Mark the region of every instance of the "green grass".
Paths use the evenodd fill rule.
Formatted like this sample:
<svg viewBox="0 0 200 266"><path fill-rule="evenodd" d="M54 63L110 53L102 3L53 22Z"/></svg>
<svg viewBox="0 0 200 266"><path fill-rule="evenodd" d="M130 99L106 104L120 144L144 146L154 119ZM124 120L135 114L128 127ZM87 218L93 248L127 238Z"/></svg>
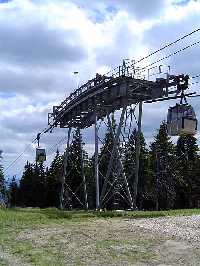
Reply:
<svg viewBox="0 0 200 266"><path fill-rule="evenodd" d="M0 209L0 250L5 251L18 257L23 258L23 261L27 262L33 265L64 265L64 254L61 253L64 247L60 247L59 240L57 244L51 241L40 249L29 239L21 240L17 237L24 231L31 231L35 229L46 228L50 228L54 226L63 225L67 228L68 225L76 229L79 225L94 219L128 218L132 219L141 218L149 218L158 217L200 214L200 209L188 209L180 210L158 211L104 211L100 212L94 211L61 211L55 208L42 209L36 208L17 208L13 209ZM0 265L8 265L6 260L0 259ZM102 245L112 244L106 241L105 243L99 243L98 248ZM128 250L126 256L132 258ZM140 251L137 256L136 252L134 257L141 256ZM112 251L112 254L115 258L115 251Z"/></svg>
<svg viewBox="0 0 200 266"><path fill-rule="evenodd" d="M7 260L0 258L0 266L8 266L9 265Z"/></svg>
<svg viewBox="0 0 200 266"><path fill-rule="evenodd" d="M178 210L157 211L119 211L121 212L116 211L112 211L98 212L94 213L97 217L112 218L116 217L133 218L135 219L140 218L154 218L158 217L177 216L185 216L196 215L200 215L200 209L180 209Z"/></svg>
<svg viewBox="0 0 200 266"><path fill-rule="evenodd" d="M43 209L35 208L33 209L29 208L21 209L15 208L17 209L0 209L0 250L8 250L13 254L20 257L24 257L25 261L33 264L34 265L63 265L62 260L62 256L61 252L53 247L49 246L41 249L37 249L29 240L17 240L17 236L24 230L31 230L55 224L63 224L63 222L70 221L72 217L71 213L58 210L55 208ZM0 265L5 265L5 263L0 261Z"/></svg>
<svg viewBox="0 0 200 266"><path fill-rule="evenodd" d="M55 223L59 223L64 221L73 219L73 221L91 218L113 218L117 217L132 218L151 218L155 217L178 216L182 216L200 214L200 209L182 209L178 210L158 211L100 211L102 212L96 211L75 211L77 210L69 211L62 211L55 208L40 209L38 208L15 208L11 209L0 209L0 231L2 227L6 227L10 226L13 228L24 228L28 226L35 226L44 224Z"/></svg>
<svg viewBox="0 0 200 266"><path fill-rule="evenodd" d="M132 263L134 263L138 261L147 261L154 256L150 252L149 247L150 243L149 241L139 240L123 240L107 239L103 239L105 240L97 241L96 246L97 250L100 251L106 252L106 250L109 250L109 255L112 259L117 261L120 259L124 261L128 261Z"/></svg>

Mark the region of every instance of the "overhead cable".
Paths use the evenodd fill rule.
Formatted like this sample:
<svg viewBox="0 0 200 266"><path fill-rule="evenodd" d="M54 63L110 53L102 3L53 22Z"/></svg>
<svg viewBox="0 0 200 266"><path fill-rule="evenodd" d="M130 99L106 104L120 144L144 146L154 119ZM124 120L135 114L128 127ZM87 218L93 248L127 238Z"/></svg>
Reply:
<svg viewBox="0 0 200 266"><path fill-rule="evenodd" d="M200 43L200 41L198 41L196 42L191 44L176 51L166 56L162 57L162 58L157 60L150 64L146 66L141 68L141 70L145 69L155 64L171 57L172 56L173 56L181 52L194 46Z"/></svg>
<svg viewBox="0 0 200 266"><path fill-rule="evenodd" d="M144 57L140 59L133 63L135 64L140 62L146 59L159 52L173 45L186 38L199 31L200 31L200 28L197 29L187 34L172 42L153 52Z"/></svg>
<svg viewBox="0 0 200 266"><path fill-rule="evenodd" d="M35 138L28 144L27 145L22 153L19 154L9 165L5 168L4 173L6 173L11 167L15 165L15 164L24 154L30 146L32 144L36 142L37 141L37 137ZM47 129L46 128L44 129L40 132L40 135L45 133Z"/></svg>
<svg viewBox="0 0 200 266"><path fill-rule="evenodd" d="M196 78L200 77L200 74L198 74L196 75L191 77L189 77L193 79Z"/></svg>
<svg viewBox="0 0 200 266"><path fill-rule="evenodd" d="M33 142L32 143L27 145L23 152L19 155L18 155L16 159L9 164L4 171L5 174L9 168L10 169L23 155L27 150L29 147Z"/></svg>

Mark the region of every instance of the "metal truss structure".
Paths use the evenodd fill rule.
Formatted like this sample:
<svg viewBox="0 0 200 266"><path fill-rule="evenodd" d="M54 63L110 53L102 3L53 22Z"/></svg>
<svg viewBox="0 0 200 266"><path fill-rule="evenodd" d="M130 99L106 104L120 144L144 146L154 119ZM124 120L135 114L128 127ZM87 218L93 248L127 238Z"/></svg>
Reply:
<svg viewBox="0 0 200 266"><path fill-rule="evenodd" d="M53 106L53 112L48 114L48 118L49 130L55 127L68 128L68 139L65 157L64 169L66 169L67 157L68 156L70 133L72 128L76 128L83 129L94 125L95 139L94 143L95 147L95 169L96 191L96 208L99 209L104 207L109 198L113 197L117 209L117 200L120 196L129 208L133 209L137 208L136 204L139 166L140 144L140 139L143 103L149 103L180 98L194 93L184 93L188 86L188 75L167 75L166 79L156 79L156 81L152 81L136 78L138 70L127 65L123 61L123 65L118 67L112 75L104 75L96 74L96 77L80 87L76 91L72 93L58 106ZM131 181L134 189L133 196L130 192L130 181L125 174L121 154L121 147L126 141L126 137L124 133L128 127L128 123L132 122L134 116L136 131L136 163L134 171L135 178ZM107 127L112 137L113 149L109 151L110 157L106 173L102 176L99 170L99 122L107 120ZM62 182L61 202L64 202L64 195L70 191L66 182L68 173L64 172ZM119 122L117 128L113 129L110 115L118 112ZM82 175L84 188L85 202L84 206L87 208L87 190L83 172ZM136 106L138 106L138 116L136 119ZM103 178L102 186L100 183L100 178ZM76 196L76 191L71 191L74 195ZM128 137L130 134L130 127L129 132ZM62 203L63 206L67 204Z"/></svg>
<svg viewBox="0 0 200 266"><path fill-rule="evenodd" d="M73 182L73 178L70 177L71 170L67 170L68 168L69 160L71 165L72 163L73 165L73 161L71 161L69 154L70 142L73 132L72 128L69 128L68 131L67 141L67 145L66 150L63 155L63 174L60 181L61 181L60 205L61 210L62 209L71 209L75 207L76 205L76 208L83 208L88 209L88 202L87 189L86 180L84 172L84 155L82 154L81 153L80 170L79 174L81 178L74 188Z"/></svg>

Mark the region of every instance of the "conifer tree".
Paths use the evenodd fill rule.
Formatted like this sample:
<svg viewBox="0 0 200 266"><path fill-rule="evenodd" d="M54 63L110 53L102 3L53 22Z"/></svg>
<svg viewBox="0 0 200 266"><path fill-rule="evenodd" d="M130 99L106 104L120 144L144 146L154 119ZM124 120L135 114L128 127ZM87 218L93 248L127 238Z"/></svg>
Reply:
<svg viewBox="0 0 200 266"><path fill-rule="evenodd" d="M100 151L99 159L99 163L100 181L100 192L103 186L104 178L106 174L109 162L110 156L111 150L112 152L113 143L113 139L111 133L108 131L105 135L104 141L104 145L102 147Z"/></svg>
<svg viewBox="0 0 200 266"><path fill-rule="evenodd" d="M47 169L46 176L46 206L49 207L59 207L60 203L61 183L61 177L63 173L63 157L60 155L58 150L57 149L56 155L51 164L49 169Z"/></svg>
<svg viewBox="0 0 200 266"><path fill-rule="evenodd" d="M140 139L140 152L139 169L138 190L137 206L141 209L143 208L144 200L146 200L147 196L147 191L148 171L148 152L143 134L141 132ZM133 198L134 192L134 181L135 175L136 155L136 131L133 131L128 142L125 147L124 166L125 171L129 185L132 196Z"/></svg>
<svg viewBox="0 0 200 266"><path fill-rule="evenodd" d="M0 150L0 198L2 202L4 202L6 197L6 187L4 175L3 170L3 166L1 164L2 154L2 150Z"/></svg>
<svg viewBox="0 0 200 266"><path fill-rule="evenodd" d="M66 190L65 188L66 193L66 197L65 201L67 206L65 207L70 208L84 208L85 206L85 195L83 178L84 170L82 167L82 161L84 161L84 158L86 153L83 148L83 144L82 137L80 131L80 129L76 129L73 135L72 143L70 145L68 153L68 157L67 168L66 170L67 176L65 177L66 181Z"/></svg>
<svg viewBox="0 0 200 266"><path fill-rule="evenodd" d="M20 181L19 192L19 202L20 206L35 206L33 196L33 192L34 174L34 169L32 164L27 161L27 162L24 168L24 173L23 171L22 177Z"/></svg>
<svg viewBox="0 0 200 266"><path fill-rule="evenodd" d="M136 133L134 130L130 136L128 143L125 145L124 154L124 169L128 180L129 186L130 184L130 190L133 197L134 192L132 191L134 190L133 186L135 174L136 156L135 148L136 140Z"/></svg>
<svg viewBox="0 0 200 266"><path fill-rule="evenodd" d="M46 176L44 167L43 162L40 162L33 165L33 173L32 186L33 184L32 191L33 195L32 196L33 202L33 206L40 207L45 207L46 192L45 188L47 187L45 186L46 180Z"/></svg>
<svg viewBox="0 0 200 266"><path fill-rule="evenodd" d="M179 176L178 174L177 193L177 208L188 208L195 207L196 203L195 202L195 198L198 198L200 191L200 184L199 180L200 172L200 165L199 160L197 140L194 136L188 135L181 135L177 142L177 165Z"/></svg>
<svg viewBox="0 0 200 266"><path fill-rule="evenodd" d="M5 194L5 181L3 172L3 168L0 164L0 193Z"/></svg>
<svg viewBox="0 0 200 266"><path fill-rule="evenodd" d="M19 192L18 189L19 191L18 185L16 180L16 176L13 176L13 177L9 186L9 192L10 202L10 206L13 207L17 206L19 202L18 201Z"/></svg>
<svg viewBox="0 0 200 266"><path fill-rule="evenodd" d="M24 206L37 207L45 207L45 173L43 163L34 164L30 164L28 161L25 166L24 172L20 181L20 185L19 189L20 195L20 205Z"/></svg>
<svg viewBox="0 0 200 266"><path fill-rule="evenodd" d="M0 206L1 204L5 205L7 200L7 192L6 187L5 180L3 172L3 168L1 164L0 167Z"/></svg>
<svg viewBox="0 0 200 266"><path fill-rule="evenodd" d="M93 158L89 158L87 154L85 154L84 163L84 168L86 180L87 188L88 199L88 203L89 209L95 209L96 205L96 187L95 178L94 161L94 156L91 157Z"/></svg>
<svg viewBox="0 0 200 266"><path fill-rule="evenodd" d="M102 190L108 167L113 147L113 139L112 134L109 129L108 130L105 135L104 139L104 143L100 150L99 159L99 186L100 196L102 191ZM108 210L109 209L113 208L114 199L112 196L114 193L114 189L112 189L108 198L110 197L105 206ZM114 116L112 116L112 127L114 131L116 126ZM112 172L108 178L110 181L111 184L114 180Z"/></svg>
<svg viewBox="0 0 200 266"><path fill-rule="evenodd" d="M167 127L164 121L160 126L159 132L155 137L153 142L150 147L150 170L152 173L151 181L152 185L152 192L157 195L156 200L156 209L169 209L174 207L176 194L175 191L175 187L176 177L173 170L174 168L174 162L176 162L175 157L175 148L171 141L167 133Z"/></svg>

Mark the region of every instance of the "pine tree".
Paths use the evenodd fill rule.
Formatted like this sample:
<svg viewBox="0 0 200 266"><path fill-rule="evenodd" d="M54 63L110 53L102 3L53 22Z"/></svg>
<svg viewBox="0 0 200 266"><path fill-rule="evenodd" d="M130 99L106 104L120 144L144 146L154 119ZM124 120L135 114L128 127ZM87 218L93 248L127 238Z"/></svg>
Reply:
<svg viewBox="0 0 200 266"><path fill-rule="evenodd" d="M5 181L3 172L3 168L0 164L0 192L3 196L5 193Z"/></svg>
<svg viewBox="0 0 200 266"><path fill-rule="evenodd" d="M24 171L22 177L20 181L19 192L19 202L20 206L35 206L34 200L33 197L33 192L34 174L34 169L32 164L27 161L26 166L25 164Z"/></svg>
<svg viewBox="0 0 200 266"><path fill-rule="evenodd" d="M177 164L178 170L179 176L178 174L177 193L177 207L182 208L186 208L197 207L197 203L195 203L196 199L199 200L200 186L199 178L200 174L200 165L199 160L197 140L194 136L186 135L181 135L177 142Z"/></svg>
<svg viewBox="0 0 200 266"><path fill-rule="evenodd" d="M3 166L1 164L1 159L3 158L2 155L2 150L0 150L0 198L3 202L5 200L6 192L5 177L4 179Z"/></svg>
<svg viewBox="0 0 200 266"><path fill-rule="evenodd" d="M43 162L39 162L41 163L35 163L37 164L33 165L33 174L32 185L33 185L32 190L33 196L32 194L33 203L35 207L45 207L46 195L46 189L45 191L46 185L46 175L44 167Z"/></svg>
<svg viewBox="0 0 200 266"><path fill-rule="evenodd" d="M88 199L88 203L89 209L95 209L96 205L96 187L95 178L94 161L94 156L91 158L90 159L86 153L84 161L84 168L86 179L87 189Z"/></svg>
<svg viewBox="0 0 200 266"><path fill-rule="evenodd" d="M5 205L7 200L7 192L6 187L5 180L3 172L3 168L1 164L0 167L0 206L3 205Z"/></svg>
<svg viewBox="0 0 200 266"><path fill-rule="evenodd" d="M4 191L4 187L5 179L4 181L3 169L1 165L0 168L0 191L1 193Z"/></svg>
<svg viewBox="0 0 200 266"><path fill-rule="evenodd" d="M136 140L136 133L134 130L130 136L128 143L125 145L124 154L124 168L128 181L130 188L130 190L133 197L134 194L134 182L135 174L136 156L135 148Z"/></svg>
<svg viewBox="0 0 200 266"><path fill-rule="evenodd" d="M73 135L73 139L71 144L70 145L68 153L68 159L66 173L67 173L66 180L65 197L66 195L65 203L66 201L67 208L85 208L85 198L84 183L83 178L84 170L82 166L82 161L84 161L84 158L86 153L83 148L83 144L82 137L80 131L80 129L76 129Z"/></svg>
<svg viewBox="0 0 200 266"><path fill-rule="evenodd" d="M113 140L112 133L108 130L105 135L104 139L104 143L100 150L99 159L99 186L100 196L102 191L102 190L108 167L113 147ZM105 207L108 209L112 209L114 206L113 207L114 201L113 195L114 193L114 189L112 188L110 193L111 194L107 196L108 200L106 203ZM112 125L114 131L116 126L114 116L112 116ZM113 178L112 172L108 178L111 184L114 180L114 176ZM114 165L116 164L114 163L113 163Z"/></svg>
<svg viewBox="0 0 200 266"><path fill-rule="evenodd" d="M150 147L150 170L152 173L151 181L152 187L152 192L157 195L156 200L156 209L169 209L174 207L175 199L176 196L175 189L176 176L174 174L174 162L176 162L175 157L175 150L174 146L170 140L170 138L167 133L167 128L164 122L160 126L159 131Z"/></svg>
<svg viewBox="0 0 200 266"><path fill-rule="evenodd" d="M57 149L56 155L51 164L49 169L46 172L46 206L49 207L58 207L60 206L60 202L61 184L61 177L63 173L63 157L60 155L58 150Z"/></svg>
<svg viewBox="0 0 200 266"><path fill-rule="evenodd" d="M144 201L146 200L147 196L147 191L148 169L148 152L143 134L141 132L140 139L140 152L139 169L138 190L137 206L141 209L144 208ZM134 194L134 180L135 176L136 156L136 131L133 131L128 142L125 147L124 163L124 167L127 178L132 196L133 198Z"/></svg>
<svg viewBox="0 0 200 266"><path fill-rule="evenodd" d="M43 163L39 163L34 165L27 162L25 166L24 172L20 181L20 185L19 189L20 195L20 205L22 206L37 207L44 207L45 205L45 173Z"/></svg>
<svg viewBox="0 0 200 266"><path fill-rule="evenodd" d="M18 201L19 192L18 189L19 189L18 186L16 179L16 176L13 176L12 180L9 186L9 192L10 202L10 206L13 207L17 206L19 202Z"/></svg>

